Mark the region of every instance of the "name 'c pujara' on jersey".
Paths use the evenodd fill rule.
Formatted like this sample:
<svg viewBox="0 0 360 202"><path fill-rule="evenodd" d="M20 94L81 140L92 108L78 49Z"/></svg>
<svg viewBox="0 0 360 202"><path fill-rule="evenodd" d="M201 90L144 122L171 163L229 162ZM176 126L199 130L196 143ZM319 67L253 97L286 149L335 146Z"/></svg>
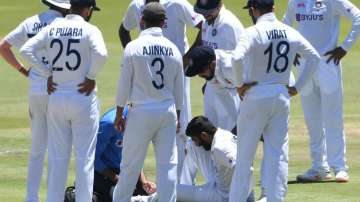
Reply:
<svg viewBox="0 0 360 202"><path fill-rule="evenodd" d="M83 32L82 28L68 27L65 27L61 28L51 28L49 32L49 36L58 36L62 37L66 36L75 37L81 37Z"/></svg>

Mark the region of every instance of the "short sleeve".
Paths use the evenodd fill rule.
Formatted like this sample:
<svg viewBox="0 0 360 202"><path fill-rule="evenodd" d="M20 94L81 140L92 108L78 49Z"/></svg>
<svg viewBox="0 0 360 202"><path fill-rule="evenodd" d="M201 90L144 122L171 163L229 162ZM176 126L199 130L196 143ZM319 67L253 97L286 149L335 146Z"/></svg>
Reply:
<svg viewBox="0 0 360 202"><path fill-rule="evenodd" d="M21 24L8 34L5 38L6 41L13 46L18 49L19 49L25 44L28 39L27 34L26 36L26 31L24 23L21 23Z"/></svg>
<svg viewBox="0 0 360 202"><path fill-rule="evenodd" d="M126 13L122 23L125 29L129 31L137 27L138 22L137 21L137 17L136 17L138 10L137 12L137 7L135 1L132 1L129 6Z"/></svg>
<svg viewBox="0 0 360 202"><path fill-rule="evenodd" d="M197 26L198 24L204 20L203 16L195 12L192 5L186 0L184 0L178 3L178 12L182 18L182 21L186 24L193 27Z"/></svg>

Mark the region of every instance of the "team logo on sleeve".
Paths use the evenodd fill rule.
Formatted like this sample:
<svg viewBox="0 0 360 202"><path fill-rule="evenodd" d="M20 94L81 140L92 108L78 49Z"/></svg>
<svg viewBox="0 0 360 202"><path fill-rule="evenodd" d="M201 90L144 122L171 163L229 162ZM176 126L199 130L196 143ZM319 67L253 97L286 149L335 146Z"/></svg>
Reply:
<svg viewBox="0 0 360 202"><path fill-rule="evenodd" d="M117 147L122 148L123 146L123 141L121 140L117 140L115 144Z"/></svg>
<svg viewBox="0 0 360 202"><path fill-rule="evenodd" d="M213 29L212 32L212 36L216 36L217 34L217 29Z"/></svg>

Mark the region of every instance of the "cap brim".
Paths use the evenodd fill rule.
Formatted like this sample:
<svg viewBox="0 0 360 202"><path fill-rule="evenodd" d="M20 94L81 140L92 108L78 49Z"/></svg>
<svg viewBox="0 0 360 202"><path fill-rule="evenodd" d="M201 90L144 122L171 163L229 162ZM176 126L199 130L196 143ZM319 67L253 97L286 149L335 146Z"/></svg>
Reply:
<svg viewBox="0 0 360 202"><path fill-rule="evenodd" d="M101 9L99 7L95 6L93 8L94 11L101 11Z"/></svg>
<svg viewBox="0 0 360 202"><path fill-rule="evenodd" d="M66 9L70 9L71 5L70 3L62 3L56 2L52 0L43 0L45 1L41 1L46 4L47 3L60 8Z"/></svg>
<svg viewBox="0 0 360 202"><path fill-rule="evenodd" d="M244 9L248 9L252 8L248 5L247 5L242 8Z"/></svg>
<svg viewBox="0 0 360 202"><path fill-rule="evenodd" d="M197 13L204 15L208 15L214 12L217 8L218 7L211 9L207 10L202 8L199 8L196 4L194 7L194 11Z"/></svg>

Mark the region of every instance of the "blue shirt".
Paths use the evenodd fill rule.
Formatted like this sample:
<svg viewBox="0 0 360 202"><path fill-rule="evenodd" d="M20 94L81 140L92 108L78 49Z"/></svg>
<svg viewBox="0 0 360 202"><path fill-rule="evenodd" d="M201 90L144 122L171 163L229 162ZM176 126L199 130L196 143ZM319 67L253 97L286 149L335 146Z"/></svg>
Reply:
<svg viewBox="0 0 360 202"><path fill-rule="evenodd" d="M101 117L99 127L95 156L95 160L94 164L96 172L101 172L107 169L115 169L120 170L120 165L122 153L123 139L123 134L116 131L114 127L114 122L116 114L116 107L109 110ZM125 107L123 113L123 117L127 116L128 109L129 108Z"/></svg>

